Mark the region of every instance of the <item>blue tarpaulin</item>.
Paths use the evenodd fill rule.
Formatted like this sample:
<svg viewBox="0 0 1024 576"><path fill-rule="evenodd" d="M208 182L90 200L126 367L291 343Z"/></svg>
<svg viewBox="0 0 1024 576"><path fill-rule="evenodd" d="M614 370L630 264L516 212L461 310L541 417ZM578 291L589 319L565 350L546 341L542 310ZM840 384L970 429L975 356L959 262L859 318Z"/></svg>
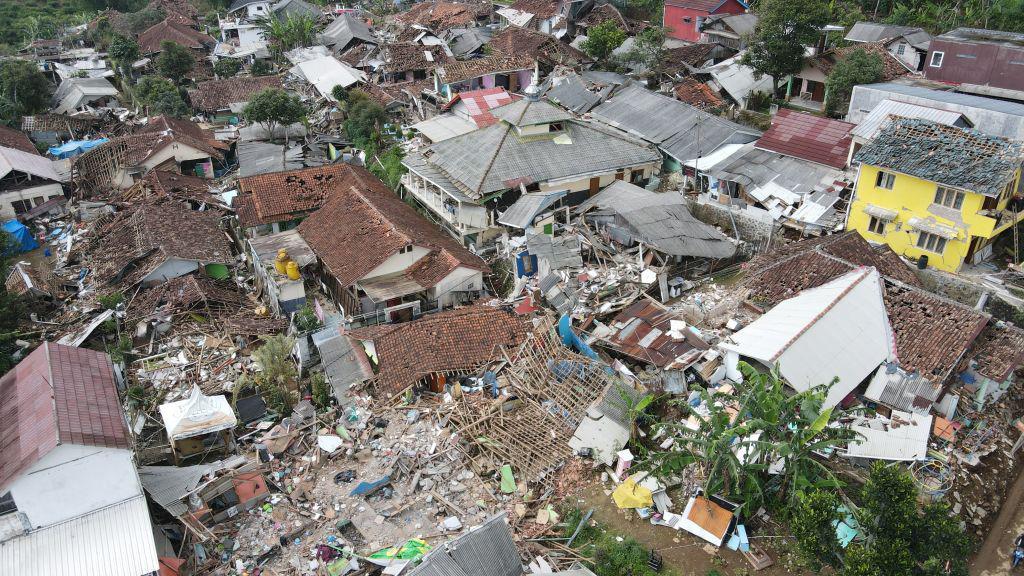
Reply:
<svg viewBox="0 0 1024 576"><path fill-rule="evenodd" d="M51 146L48 150L49 153L59 159L64 159L73 157L83 153L99 145L107 142L108 138L101 138L92 140L75 140L69 141L59 146Z"/></svg>
<svg viewBox="0 0 1024 576"><path fill-rule="evenodd" d="M30 230L20 222L16 220L11 220L3 223L3 229L14 238L13 253L17 253L26 252L38 248L38 243L32 235Z"/></svg>

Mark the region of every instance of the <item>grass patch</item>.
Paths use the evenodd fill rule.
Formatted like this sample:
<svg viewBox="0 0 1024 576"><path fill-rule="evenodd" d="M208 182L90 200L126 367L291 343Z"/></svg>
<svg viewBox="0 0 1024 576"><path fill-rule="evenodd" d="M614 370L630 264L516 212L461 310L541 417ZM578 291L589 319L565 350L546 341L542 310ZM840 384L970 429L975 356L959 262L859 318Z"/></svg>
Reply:
<svg viewBox="0 0 1024 576"><path fill-rule="evenodd" d="M628 574L635 576L678 576L678 572L665 567L658 573L647 567L650 551L632 538L610 532L600 525L596 525L589 520L576 537L572 547L589 560L589 568L598 576L622 576ZM584 515L583 511L573 508L565 511L563 515L565 526L562 532L563 537L571 537Z"/></svg>

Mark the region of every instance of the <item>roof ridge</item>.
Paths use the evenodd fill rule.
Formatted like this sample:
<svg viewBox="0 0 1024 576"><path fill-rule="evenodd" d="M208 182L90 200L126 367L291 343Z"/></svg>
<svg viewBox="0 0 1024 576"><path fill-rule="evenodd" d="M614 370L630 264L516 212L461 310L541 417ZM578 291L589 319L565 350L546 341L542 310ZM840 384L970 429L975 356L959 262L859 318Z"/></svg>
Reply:
<svg viewBox="0 0 1024 576"><path fill-rule="evenodd" d="M47 371L47 383L49 384L51 392L51 398L52 414L54 422L54 427L57 437L57 443L59 446L62 442L59 423L58 420L56 398L56 392L54 384L53 367L53 362L51 361L50 348L52 343L48 341L44 341L43 345Z"/></svg>
<svg viewBox="0 0 1024 576"><path fill-rule="evenodd" d="M494 153L482 172L480 180L473 191L478 195L482 195L482 189L487 177L494 165L505 143L512 128L512 125L505 125L505 131L497 145L494 149ZM503 125L500 121L497 125Z"/></svg>

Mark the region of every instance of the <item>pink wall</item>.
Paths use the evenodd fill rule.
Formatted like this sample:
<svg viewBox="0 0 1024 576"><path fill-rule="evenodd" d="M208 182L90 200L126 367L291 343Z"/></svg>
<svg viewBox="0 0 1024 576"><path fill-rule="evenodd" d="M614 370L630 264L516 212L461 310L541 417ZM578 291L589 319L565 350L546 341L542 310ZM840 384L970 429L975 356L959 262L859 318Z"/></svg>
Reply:
<svg viewBox="0 0 1024 576"><path fill-rule="evenodd" d="M676 39L695 43L700 41L700 33L697 24L711 14L741 14L746 12L746 7L736 0L726 0L723 4L710 12L703 8L688 7L680 5L673 5L668 2L664 3L663 18L663 25L669 29L669 36ZM680 0L678 4L686 4L685 0Z"/></svg>

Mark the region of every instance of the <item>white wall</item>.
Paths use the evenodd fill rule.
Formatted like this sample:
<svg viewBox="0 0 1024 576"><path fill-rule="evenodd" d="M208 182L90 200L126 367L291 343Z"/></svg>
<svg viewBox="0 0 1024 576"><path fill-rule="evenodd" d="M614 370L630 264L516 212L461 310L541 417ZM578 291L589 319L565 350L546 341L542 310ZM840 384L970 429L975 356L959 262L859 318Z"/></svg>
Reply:
<svg viewBox="0 0 1024 576"><path fill-rule="evenodd" d="M453 291L478 290L482 289L482 272L467 267L459 266L439 282L430 292L431 299L438 299L441 306L445 306L449 304L454 297Z"/></svg>
<svg viewBox="0 0 1024 576"><path fill-rule="evenodd" d="M143 165L148 171L172 158L178 163L191 160L205 159L211 156L207 153L183 144L177 143L172 143L159 150L144 162Z"/></svg>
<svg viewBox="0 0 1024 576"><path fill-rule="evenodd" d="M385 275L401 272L405 270L430 252L429 249L419 246L413 246L411 251L400 254L394 254L381 264L364 276L361 280L365 280ZM366 249L372 249L369 245Z"/></svg>
<svg viewBox="0 0 1024 576"><path fill-rule="evenodd" d="M5 221L16 217L12 202L17 201L42 197L46 200L56 197L63 196L63 189L60 183L49 182L41 185L23 189L10 191L5 191L0 194L0 219Z"/></svg>
<svg viewBox="0 0 1024 576"><path fill-rule="evenodd" d="M58 446L10 484L9 488L18 510L27 516L33 529L64 521L139 495L142 491L130 450L65 444Z"/></svg>
<svg viewBox="0 0 1024 576"><path fill-rule="evenodd" d="M542 192L566 190L570 192L576 192L589 190L591 176L587 176L579 179L553 180L540 183L540 189ZM624 172L624 181L630 182L630 172L642 171L645 178L649 178L653 172L653 165L647 165L638 167L626 168ZM603 188L614 182L615 178L615 171L599 175L599 187Z"/></svg>
<svg viewBox="0 0 1024 576"><path fill-rule="evenodd" d="M178 259L169 259L148 275L142 281L143 283L158 282L162 282L191 273L199 268L199 263L195 261L190 261Z"/></svg>
<svg viewBox="0 0 1024 576"><path fill-rule="evenodd" d="M265 16L269 13L270 3L268 2L256 2L258 3L249 4L246 8L246 14L249 19L256 19Z"/></svg>

